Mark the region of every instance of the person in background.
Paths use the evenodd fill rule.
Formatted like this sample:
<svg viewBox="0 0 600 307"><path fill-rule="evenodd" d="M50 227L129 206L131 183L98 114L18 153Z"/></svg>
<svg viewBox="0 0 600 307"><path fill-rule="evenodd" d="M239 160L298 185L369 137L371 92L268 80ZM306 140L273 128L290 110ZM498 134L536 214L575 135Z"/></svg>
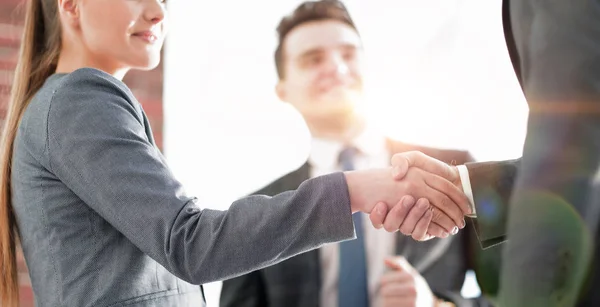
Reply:
<svg viewBox="0 0 600 307"><path fill-rule="evenodd" d="M388 165L392 155L399 152L418 151L445 162L462 164L473 160L467 151L443 150L413 145L388 139L370 127L359 110L360 104L367 103L363 98L363 48L359 32L341 1L324 0L303 2L288 16L282 19L277 29L279 43L275 53L275 62L279 79L275 89L279 98L295 107L303 116L313 136L310 158L302 167L276 180L256 193L270 195L297 188L304 180L344 170L363 169ZM442 235L445 239L420 242L398 234L380 231L369 225L367 216L355 213L354 218L358 239L328 246L299 255L276 265L232 279L224 281L220 301L221 307L332 306L398 306L432 306L443 301L438 295L460 292L467 268L463 236L454 236L458 230L450 221L438 221L446 233ZM422 216L417 216L405 221L403 227L414 233L414 223Z"/></svg>

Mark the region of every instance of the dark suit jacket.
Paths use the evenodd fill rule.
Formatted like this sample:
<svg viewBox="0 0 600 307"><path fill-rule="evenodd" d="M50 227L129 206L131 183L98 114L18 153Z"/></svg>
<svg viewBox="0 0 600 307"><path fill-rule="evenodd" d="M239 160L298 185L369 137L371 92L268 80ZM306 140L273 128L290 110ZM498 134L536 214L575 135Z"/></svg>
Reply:
<svg viewBox="0 0 600 307"><path fill-rule="evenodd" d="M530 283L542 283L538 286L546 287L548 300L537 303L531 303L531 298L527 296L517 303L519 307L521 302L530 306L573 306L573 304L561 305L556 293L577 297L580 291L579 287L574 289L567 284L575 279L586 280L583 289L579 295L576 306L583 307L600 306L600 297L595 289L600 283L598 279L598 265L590 267L577 263L581 261L583 253L592 252L589 237L592 233L587 233L584 220L564 199L535 193L527 198L532 204L543 206L534 212L530 209L518 207L521 203L511 203L514 186L521 164L521 159L498 162L467 163L478 217L472 221L479 242L484 249L479 249L471 244L470 256L473 267L477 274L478 281L483 293L493 302L502 301L502 296L509 294L499 292L499 278L502 261L501 251L506 242L507 222L510 205L526 217L540 216L543 223L534 224L535 219L530 219L531 224L518 226L517 230L527 235L536 230L536 226L544 230L555 229L561 236L554 234L550 237L550 247L544 245L540 246L546 253L536 260L544 271L551 272L559 268L560 274L534 280L528 277ZM524 274L536 274L535 268L528 266L521 268ZM596 256L600 253L596 233ZM580 265L590 274L581 274L581 268L576 268ZM538 238L543 238L543 233L534 232Z"/></svg>
<svg viewBox="0 0 600 307"><path fill-rule="evenodd" d="M491 246L510 238L504 247L504 252L499 301L506 306L600 306L600 292L595 290L600 284L600 264L589 266L595 250L596 258L600 253L600 244L594 244L593 237L599 238L598 228L600 205L600 193L595 178L600 162L600 38L600 1L550 1L504 0L502 14L506 42L514 69L529 104L528 130L522 160L480 164L471 176L486 174L488 181L470 183L479 185L474 191L478 213L477 230L483 246Z"/></svg>
<svg viewBox="0 0 600 307"><path fill-rule="evenodd" d="M221 296L221 307L266 307L270 306L301 307L319 306L321 282L319 251L315 250L294 257L277 265L270 267L236 278L224 281ZM466 271L470 267L467 256L465 234L460 234L444 240L435 239L425 242L417 242L408 237L397 235L397 255L404 255L407 259L424 277L428 282L433 292L444 298L453 299L457 298L463 283ZM447 150L442 150L389 141L388 145L391 153L403 152L413 150L418 150L448 163L461 164L473 160L467 152ZM310 176L310 165L306 164L299 169L277 180L258 192L257 194L273 195L285 191L295 189ZM473 302L464 302L465 306L486 306Z"/></svg>

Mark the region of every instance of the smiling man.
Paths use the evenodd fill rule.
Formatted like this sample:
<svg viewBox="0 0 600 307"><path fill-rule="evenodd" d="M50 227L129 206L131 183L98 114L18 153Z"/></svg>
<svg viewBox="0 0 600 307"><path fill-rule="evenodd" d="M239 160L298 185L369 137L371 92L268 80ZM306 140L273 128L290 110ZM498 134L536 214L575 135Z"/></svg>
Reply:
<svg viewBox="0 0 600 307"><path fill-rule="evenodd" d="M301 3L289 16L282 19L277 29L279 44L274 55L279 79L276 86L276 93L281 100L292 105L301 113L309 128L313 138L309 159L301 168L275 181L256 194L272 195L297 188L305 179L337 171L388 166L393 153L418 150L443 161L461 164L472 159L467 152L427 148L390 140L370 127L360 111L364 103L363 77L364 55L361 36L342 2L326 0ZM278 306L399 306L442 306L444 293L460 293L467 268L463 235L448 235L447 239L418 242L409 237L374 229L363 214L354 214L354 220L358 239L328 246L297 256L277 265L224 282L221 297L221 307Z"/></svg>

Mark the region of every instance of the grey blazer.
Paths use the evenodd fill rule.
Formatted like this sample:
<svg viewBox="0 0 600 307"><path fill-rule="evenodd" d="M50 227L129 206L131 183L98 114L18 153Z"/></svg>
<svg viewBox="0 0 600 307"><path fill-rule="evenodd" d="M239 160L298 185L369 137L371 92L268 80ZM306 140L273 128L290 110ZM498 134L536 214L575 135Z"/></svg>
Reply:
<svg viewBox="0 0 600 307"><path fill-rule="evenodd" d="M173 176L155 145L148 121L140 105L122 82L103 72L87 68L68 74L58 74L51 76L29 104L20 124L14 147L12 170L12 199L25 257L28 265L37 306L203 306L204 298L200 284L232 277L265 267L327 243L353 238L354 234L347 186L343 174L339 173L308 180L297 189L274 196L250 196L234 202L228 211L203 209L183 188Z"/></svg>

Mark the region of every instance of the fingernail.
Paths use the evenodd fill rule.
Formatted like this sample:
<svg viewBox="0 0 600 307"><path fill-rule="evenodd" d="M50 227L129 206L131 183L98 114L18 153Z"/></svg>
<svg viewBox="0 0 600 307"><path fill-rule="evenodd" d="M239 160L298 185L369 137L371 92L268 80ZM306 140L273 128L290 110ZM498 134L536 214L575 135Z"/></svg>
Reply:
<svg viewBox="0 0 600 307"><path fill-rule="evenodd" d="M463 217L462 224L461 229L462 229L466 226L466 222L464 218Z"/></svg>
<svg viewBox="0 0 600 307"><path fill-rule="evenodd" d="M441 236L443 237L441 238L446 238L450 235L446 232L443 232Z"/></svg>
<svg viewBox="0 0 600 307"><path fill-rule="evenodd" d="M426 209L428 206L426 202L419 202L418 207L418 208L422 209Z"/></svg>
<svg viewBox="0 0 600 307"><path fill-rule="evenodd" d="M456 235L457 234L459 229L458 228L457 226L454 226L452 230L452 235Z"/></svg>

